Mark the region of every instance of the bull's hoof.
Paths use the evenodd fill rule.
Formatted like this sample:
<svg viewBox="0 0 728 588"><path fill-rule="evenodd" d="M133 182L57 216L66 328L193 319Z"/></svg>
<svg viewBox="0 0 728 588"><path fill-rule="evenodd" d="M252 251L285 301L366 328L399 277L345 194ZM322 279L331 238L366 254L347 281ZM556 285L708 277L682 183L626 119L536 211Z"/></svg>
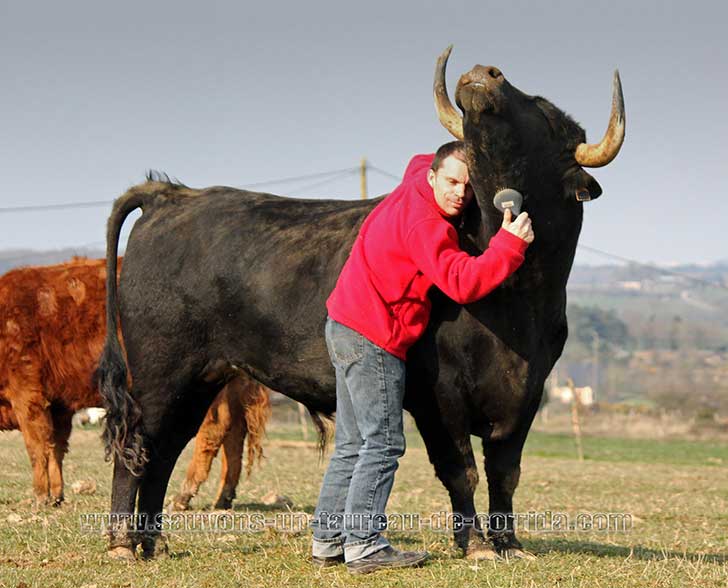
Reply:
<svg viewBox="0 0 728 588"><path fill-rule="evenodd" d="M107 552L107 557L112 560L117 561L135 561L135 554L133 549L129 547L125 546L116 546L118 547L110 548Z"/></svg>
<svg viewBox="0 0 728 588"><path fill-rule="evenodd" d="M50 506L55 507L61 507L64 501L64 497L65 496L61 495L56 497L51 496L49 500L49 502Z"/></svg>
<svg viewBox="0 0 728 588"><path fill-rule="evenodd" d="M169 553L168 543L165 536L159 534L158 536L144 537L141 542L142 553L141 554L142 558L146 560L168 557Z"/></svg>
<svg viewBox="0 0 728 588"><path fill-rule="evenodd" d="M487 561L495 561L501 559L499 555L492 546L482 543L474 545L470 545L465 551L465 557L470 560Z"/></svg>
<svg viewBox="0 0 728 588"><path fill-rule="evenodd" d="M522 549L518 548L509 548L501 551L500 556L507 561L512 559L515 560L519 559L528 560L533 560L537 559L535 555Z"/></svg>
<svg viewBox="0 0 728 588"><path fill-rule="evenodd" d="M220 497L215 503L213 508L216 510L228 510L232 509L233 499L228 497Z"/></svg>

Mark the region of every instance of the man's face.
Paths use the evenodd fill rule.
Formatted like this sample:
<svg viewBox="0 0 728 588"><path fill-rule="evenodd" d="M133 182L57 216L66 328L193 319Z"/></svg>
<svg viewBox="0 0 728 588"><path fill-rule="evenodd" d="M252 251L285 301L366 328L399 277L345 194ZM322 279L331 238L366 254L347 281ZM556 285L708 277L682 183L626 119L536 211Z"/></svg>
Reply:
<svg viewBox="0 0 728 588"><path fill-rule="evenodd" d="M473 192L469 184L469 177L467 165L453 154L443 160L442 164L436 172L428 169L428 182L433 189L436 202L445 215L451 217L459 215L465 208L472 197Z"/></svg>

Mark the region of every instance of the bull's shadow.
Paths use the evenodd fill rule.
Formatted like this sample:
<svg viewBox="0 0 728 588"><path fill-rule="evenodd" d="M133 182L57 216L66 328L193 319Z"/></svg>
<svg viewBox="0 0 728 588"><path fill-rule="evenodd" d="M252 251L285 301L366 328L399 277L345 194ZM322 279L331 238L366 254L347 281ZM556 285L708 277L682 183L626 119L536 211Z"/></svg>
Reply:
<svg viewBox="0 0 728 588"><path fill-rule="evenodd" d="M249 511L254 512L289 512L288 508L279 504L268 505L261 502L254 502L234 502L232 509L235 512L245 512ZM295 505L291 510L298 512L309 514L313 514L316 505L302 505L304 506ZM212 508L212 503L208 504L202 508Z"/></svg>
<svg viewBox="0 0 728 588"><path fill-rule="evenodd" d="M236 543L228 546L216 546L216 550L223 554L232 553L237 557L242 557L255 555L264 552L264 545L260 544L252 545L240 545ZM171 551L167 554L171 560L182 560L194 556L193 552L189 550L183 550L179 551Z"/></svg>
<svg viewBox="0 0 728 588"><path fill-rule="evenodd" d="M702 562L722 564L728 563L728 555L715 553L711 554L704 554L672 551L650 548L639 545L631 546L631 547L559 538L530 538L523 541L527 550L538 556L554 552L592 555L604 558L612 557L624 559L635 559L645 561L669 559L683 559L693 562Z"/></svg>

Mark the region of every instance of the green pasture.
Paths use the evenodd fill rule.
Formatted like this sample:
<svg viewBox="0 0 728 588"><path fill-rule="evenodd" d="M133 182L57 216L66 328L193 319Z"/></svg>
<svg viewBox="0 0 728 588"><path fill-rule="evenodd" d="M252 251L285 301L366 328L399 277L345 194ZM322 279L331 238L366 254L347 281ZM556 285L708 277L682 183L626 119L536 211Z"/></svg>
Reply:
<svg viewBox="0 0 728 588"><path fill-rule="evenodd" d="M534 560L475 562L457 556L450 534L429 529L390 532L391 543L402 548L430 550L432 558L422 569L388 571L360 577L350 576L343 566L318 571L309 564L310 534L271 529L265 531L173 533L169 535L170 557L129 563L107 560L104 539L99 533L81 532L79 518L89 513L106 513L110 499L111 468L103 459L98 430L76 430L66 462L67 502L61 509L33 507L30 468L19 433L0 433L0 587L108 587L347 586L463 587L468 586L560 586L609 587L728 586L728 445L718 443L584 438L585 462L576 461L573 441L567 436L534 432L529 439L515 506L519 513L620 513L629 515L632 527L628 531L570 530L522 530L519 535L526 549L538 557ZM271 491L290 497L295 512L312 513L324 468L313 445L301 443L297 427L280 424L270 426L263 465L240 485L233 515L260 513L271 519L287 509L262 504L260 499ZM407 454L403 457L389 506L390 513L418 513L422 518L450 509L447 494L433 474L420 438L409 428ZM219 468L217 464L193 506L210 511ZM98 486L94 495L74 495L69 487L74 481L93 479ZM174 474L171 491L178 489L192 450L188 447ZM476 497L480 511L487 511L487 495L481 461L481 487Z"/></svg>

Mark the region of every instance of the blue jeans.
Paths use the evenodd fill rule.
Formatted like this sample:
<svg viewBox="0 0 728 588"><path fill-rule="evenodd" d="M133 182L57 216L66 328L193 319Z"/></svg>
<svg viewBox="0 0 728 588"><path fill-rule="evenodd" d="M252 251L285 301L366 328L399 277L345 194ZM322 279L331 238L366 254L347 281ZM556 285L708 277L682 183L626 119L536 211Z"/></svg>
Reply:
<svg viewBox="0 0 728 588"><path fill-rule="evenodd" d="M323 481L313 521L313 555L317 557L334 557L343 553L347 562L363 558L389 545L381 534L386 528L385 507L391 491L399 459L405 452L403 428L403 400L405 384L405 363L347 327L328 317L325 330L327 346L336 373L336 416L335 447Z"/></svg>

